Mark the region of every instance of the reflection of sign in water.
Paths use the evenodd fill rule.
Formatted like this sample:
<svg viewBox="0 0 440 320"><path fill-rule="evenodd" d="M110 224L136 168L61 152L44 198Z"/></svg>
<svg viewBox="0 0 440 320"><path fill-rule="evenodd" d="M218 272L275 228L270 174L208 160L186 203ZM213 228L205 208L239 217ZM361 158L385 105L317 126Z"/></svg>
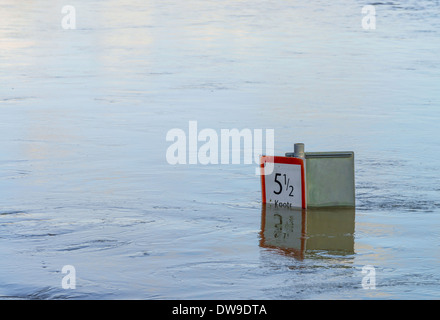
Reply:
<svg viewBox="0 0 440 320"><path fill-rule="evenodd" d="M287 209L273 206L263 205L262 210L261 237L260 245L263 247L276 249L293 256L302 259L307 251L319 250L330 251L334 251L340 254L350 254L354 253L354 235L355 209L351 207L345 208L326 208L301 210Z"/></svg>
<svg viewBox="0 0 440 320"><path fill-rule="evenodd" d="M304 163L302 159L290 157L283 157L277 156L273 157L263 156L261 159L261 168L263 172L261 176L263 205L265 203L274 205L275 207L298 208L306 208L305 193L305 184ZM269 163L273 163L273 169L270 174L266 174L265 166Z"/></svg>

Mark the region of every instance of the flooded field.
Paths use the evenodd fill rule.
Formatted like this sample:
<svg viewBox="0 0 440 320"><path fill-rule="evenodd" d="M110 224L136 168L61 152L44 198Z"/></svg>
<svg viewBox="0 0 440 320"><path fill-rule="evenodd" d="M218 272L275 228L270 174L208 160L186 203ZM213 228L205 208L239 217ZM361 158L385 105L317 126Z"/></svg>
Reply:
<svg viewBox="0 0 440 320"><path fill-rule="evenodd" d="M439 0L371 2L354 0L320 1L154 1L126 0L35 3L2 0L0 16L0 299L438 299L440 295L440 41L440 4ZM261 205L260 177L255 174L256 164L170 164L165 154L172 143L165 138L174 127L188 134L190 122L196 120L199 132L205 128L220 134L222 129L273 129L276 155L292 152L294 142L305 142L306 151L330 151L349 150L355 153L356 207L352 209L290 210ZM362 9L367 4L375 8L375 29L364 29ZM76 282L75 289L63 289L64 266L74 266ZM70 13L61 10L67 4L74 5L75 21L63 19Z"/></svg>

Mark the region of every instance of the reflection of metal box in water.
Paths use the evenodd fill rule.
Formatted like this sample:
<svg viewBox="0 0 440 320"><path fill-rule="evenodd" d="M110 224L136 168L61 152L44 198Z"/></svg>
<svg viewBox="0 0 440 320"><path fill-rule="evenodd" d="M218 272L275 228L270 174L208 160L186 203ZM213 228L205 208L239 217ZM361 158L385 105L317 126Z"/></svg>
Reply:
<svg viewBox="0 0 440 320"><path fill-rule="evenodd" d="M260 246L265 248L274 249L286 254L302 259L307 252L316 251L335 252L346 255L354 254L355 213L355 207L345 207L296 209L290 209L269 205L263 204L262 209L262 214L260 238Z"/></svg>
<svg viewBox="0 0 440 320"><path fill-rule="evenodd" d="M304 152L304 143L295 144L295 152L286 154L286 156L292 156L305 159L306 187L307 207L340 206L355 206L355 189L354 166L354 152L350 151L338 152Z"/></svg>

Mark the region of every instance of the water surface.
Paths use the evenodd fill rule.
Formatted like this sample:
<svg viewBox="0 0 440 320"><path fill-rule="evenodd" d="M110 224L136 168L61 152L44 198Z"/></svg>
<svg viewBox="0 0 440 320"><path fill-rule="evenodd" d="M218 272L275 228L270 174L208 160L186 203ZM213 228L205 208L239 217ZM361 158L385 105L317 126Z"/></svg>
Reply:
<svg viewBox="0 0 440 320"><path fill-rule="evenodd" d="M61 27L63 1L40 3L3 0L0 12L0 267L0 297L4 299L426 299L438 299L440 290L440 180L439 176L440 140L440 67L440 3L436 1L375 2L376 30L363 30L361 9L367 1L220 1L75 1L77 29L64 31ZM292 151L294 142L305 142L306 151L354 150L356 173L356 208L351 211L278 212L261 206L260 182L253 165L171 165L166 162L167 132L174 127L185 130L193 119L201 129L274 129L276 155ZM76 270L76 289L66 290L61 287L63 265L73 265ZM367 290L362 287L362 268L368 264L376 269L376 289Z"/></svg>

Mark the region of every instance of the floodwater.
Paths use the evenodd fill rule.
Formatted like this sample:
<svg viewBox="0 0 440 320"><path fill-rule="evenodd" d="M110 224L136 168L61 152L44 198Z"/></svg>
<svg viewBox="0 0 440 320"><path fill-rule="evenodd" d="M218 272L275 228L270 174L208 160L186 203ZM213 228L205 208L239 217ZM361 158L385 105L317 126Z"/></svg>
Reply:
<svg viewBox="0 0 440 320"><path fill-rule="evenodd" d="M372 2L354 0L314 1L111 0L107 1L1 1L0 19L0 299L438 299L440 295L440 2L424 0ZM307 151L355 151L356 208L297 211L261 206L260 178L255 175L256 164L169 164L165 155L172 142L166 140L167 132L176 127L188 133L189 121L197 121L198 129L274 129L276 156L293 151L293 143L303 142ZM376 12L376 29L365 30L362 26L362 6L372 4ZM63 5L75 5L76 30L62 29ZM61 272L66 264L75 267L75 289L63 289L63 278L74 274Z"/></svg>

